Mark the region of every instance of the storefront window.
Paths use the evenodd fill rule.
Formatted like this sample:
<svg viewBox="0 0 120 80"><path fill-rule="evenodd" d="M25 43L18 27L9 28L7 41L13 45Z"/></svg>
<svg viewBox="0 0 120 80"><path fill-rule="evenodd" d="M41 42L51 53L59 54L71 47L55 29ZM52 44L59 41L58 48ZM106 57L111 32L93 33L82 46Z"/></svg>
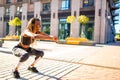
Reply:
<svg viewBox="0 0 120 80"><path fill-rule="evenodd" d="M33 4L34 2L34 0L30 0L30 4Z"/></svg>
<svg viewBox="0 0 120 80"><path fill-rule="evenodd" d="M10 7L8 7L7 9L6 7L6 11L5 15L10 15Z"/></svg>
<svg viewBox="0 0 120 80"><path fill-rule="evenodd" d="M66 10L70 9L70 3L71 5L70 0L62 0L61 3L61 10Z"/></svg>
<svg viewBox="0 0 120 80"><path fill-rule="evenodd" d="M94 0L84 0L83 3L83 7L87 7L94 6Z"/></svg>
<svg viewBox="0 0 120 80"><path fill-rule="evenodd" d="M19 35L21 34L21 26L17 26L16 25L15 30L16 33L14 34Z"/></svg>
<svg viewBox="0 0 120 80"><path fill-rule="evenodd" d="M42 30L41 28L42 32L43 32L49 35L50 35L50 20L42 20Z"/></svg>
<svg viewBox="0 0 120 80"><path fill-rule="evenodd" d="M19 7L18 5L16 12L17 10L16 14L18 14L22 13L22 7Z"/></svg>
<svg viewBox="0 0 120 80"><path fill-rule="evenodd" d="M6 26L6 35L10 34L9 33L9 25L7 21Z"/></svg>
<svg viewBox="0 0 120 80"><path fill-rule="evenodd" d="M94 28L94 23L88 23L84 25L85 28L84 29L85 37L90 40L93 40ZM81 35L81 31L82 27L81 29L82 25L79 26L81 26L80 29L80 33Z"/></svg>
<svg viewBox="0 0 120 80"><path fill-rule="evenodd" d="M66 23L66 19L60 19L59 26L58 30L59 28L58 32L59 30L59 35L58 36L59 40L64 40L68 37L70 36L70 24Z"/></svg>
<svg viewBox="0 0 120 80"><path fill-rule="evenodd" d="M50 3L43 3L43 11L50 11Z"/></svg>
<svg viewBox="0 0 120 80"><path fill-rule="evenodd" d="M6 0L6 3L11 3L11 0Z"/></svg>
<svg viewBox="0 0 120 80"><path fill-rule="evenodd" d="M22 0L17 0L17 2L22 2Z"/></svg>

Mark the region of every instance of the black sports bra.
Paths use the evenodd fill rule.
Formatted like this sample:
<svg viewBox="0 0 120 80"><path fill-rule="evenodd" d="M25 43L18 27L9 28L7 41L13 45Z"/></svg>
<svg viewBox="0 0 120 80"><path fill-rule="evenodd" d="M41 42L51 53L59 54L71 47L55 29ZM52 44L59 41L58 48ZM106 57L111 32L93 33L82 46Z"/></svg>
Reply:
<svg viewBox="0 0 120 80"><path fill-rule="evenodd" d="M27 35L27 37L23 36L21 36L21 41L20 42L24 45L29 45L34 42L34 39L32 37L28 37Z"/></svg>

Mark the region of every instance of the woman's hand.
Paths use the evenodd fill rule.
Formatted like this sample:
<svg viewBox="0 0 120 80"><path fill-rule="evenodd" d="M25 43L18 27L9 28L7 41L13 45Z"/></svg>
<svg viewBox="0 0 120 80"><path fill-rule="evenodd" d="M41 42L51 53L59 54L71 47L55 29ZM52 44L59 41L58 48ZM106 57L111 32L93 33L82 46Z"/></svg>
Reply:
<svg viewBox="0 0 120 80"><path fill-rule="evenodd" d="M58 42L58 38L57 37L53 37L53 42L54 40L57 44Z"/></svg>

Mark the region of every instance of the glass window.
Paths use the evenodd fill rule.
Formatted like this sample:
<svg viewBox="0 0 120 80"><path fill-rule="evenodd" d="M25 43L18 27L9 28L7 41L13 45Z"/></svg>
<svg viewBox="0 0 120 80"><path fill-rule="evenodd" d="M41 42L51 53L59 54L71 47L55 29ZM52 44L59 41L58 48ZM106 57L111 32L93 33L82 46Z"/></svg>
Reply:
<svg viewBox="0 0 120 80"><path fill-rule="evenodd" d="M10 15L10 7L6 8L6 14L4 15Z"/></svg>
<svg viewBox="0 0 120 80"><path fill-rule="evenodd" d="M9 33L9 23L7 21L6 26L6 35L10 34Z"/></svg>
<svg viewBox="0 0 120 80"><path fill-rule="evenodd" d="M66 10L70 9L70 0L62 0L61 3L61 10Z"/></svg>
<svg viewBox="0 0 120 80"><path fill-rule="evenodd" d="M94 6L94 0L89 0L89 4L90 6Z"/></svg>
<svg viewBox="0 0 120 80"><path fill-rule="evenodd" d="M34 2L34 0L30 0L30 4L33 4Z"/></svg>
<svg viewBox="0 0 120 80"><path fill-rule="evenodd" d="M20 14L22 11L22 7L18 6L16 11L18 11L15 13Z"/></svg>
<svg viewBox="0 0 120 80"><path fill-rule="evenodd" d="M22 2L22 0L17 0L17 2Z"/></svg>
<svg viewBox="0 0 120 80"><path fill-rule="evenodd" d="M86 38L90 40L93 40L94 34L94 23L92 22L90 23L86 23L88 24L84 25L84 33ZM82 24L80 24L80 36L82 33Z"/></svg>
<svg viewBox="0 0 120 80"><path fill-rule="evenodd" d="M50 3L43 3L43 11L50 11Z"/></svg>
<svg viewBox="0 0 120 80"><path fill-rule="evenodd" d="M46 20L42 20L42 32L46 33L46 34L50 35L50 19Z"/></svg>
<svg viewBox="0 0 120 80"><path fill-rule="evenodd" d="M94 6L94 0L84 0L83 3L83 7L87 7Z"/></svg>
<svg viewBox="0 0 120 80"><path fill-rule="evenodd" d="M88 7L89 1L90 0L84 0L83 3L83 7Z"/></svg>
<svg viewBox="0 0 120 80"><path fill-rule="evenodd" d="M6 3L11 3L11 0L6 0Z"/></svg>
<svg viewBox="0 0 120 80"><path fill-rule="evenodd" d="M58 32L58 36L59 40L64 40L68 37L70 36L70 24L66 23L66 19L62 19L62 17L59 21Z"/></svg>

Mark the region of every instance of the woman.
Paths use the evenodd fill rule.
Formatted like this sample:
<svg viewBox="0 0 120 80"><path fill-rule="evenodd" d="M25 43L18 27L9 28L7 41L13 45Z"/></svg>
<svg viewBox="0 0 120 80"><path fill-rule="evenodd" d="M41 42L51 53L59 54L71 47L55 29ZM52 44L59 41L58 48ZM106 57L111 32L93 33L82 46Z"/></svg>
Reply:
<svg viewBox="0 0 120 80"><path fill-rule="evenodd" d="M18 44L18 45L15 46L12 50L13 54L16 56L20 57L19 63L17 64L13 72L14 77L16 78L20 78L20 76L18 70L18 69L22 63L26 61L29 57L31 55L35 55L36 57L35 56L35 61L28 67L28 71L29 70L36 73L39 71L33 66L38 62L41 57L43 57L44 53L45 52L41 51L35 49L31 47L31 43L32 45L34 41L38 39L43 39L52 40L56 42L59 40L55 37L52 37L44 33L40 32L41 24L39 19L37 18L31 18L30 21L29 21L27 26L23 33L22 32L20 40Z"/></svg>

